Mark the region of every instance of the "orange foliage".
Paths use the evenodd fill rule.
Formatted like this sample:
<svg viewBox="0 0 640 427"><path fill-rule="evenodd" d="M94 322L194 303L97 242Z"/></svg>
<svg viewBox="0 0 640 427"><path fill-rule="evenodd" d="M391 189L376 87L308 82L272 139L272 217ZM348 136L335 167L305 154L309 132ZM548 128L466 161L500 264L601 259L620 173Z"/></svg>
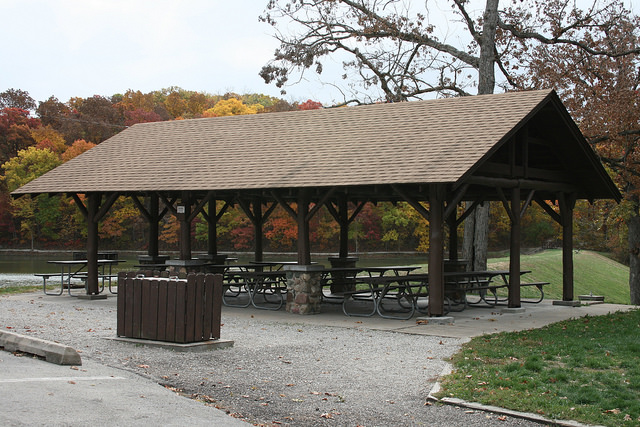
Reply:
<svg viewBox="0 0 640 427"><path fill-rule="evenodd" d="M67 150L63 153L61 157L64 163L88 150L96 145L90 142L89 142L82 139L74 141L71 147L67 148Z"/></svg>

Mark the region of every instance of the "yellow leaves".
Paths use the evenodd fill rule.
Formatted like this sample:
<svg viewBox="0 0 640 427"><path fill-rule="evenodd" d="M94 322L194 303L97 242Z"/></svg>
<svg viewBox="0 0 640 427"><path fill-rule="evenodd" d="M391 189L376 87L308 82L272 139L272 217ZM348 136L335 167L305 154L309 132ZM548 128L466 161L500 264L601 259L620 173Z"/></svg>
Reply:
<svg viewBox="0 0 640 427"><path fill-rule="evenodd" d="M256 114L263 111L264 107L259 104L246 105L240 100L235 98L231 98L226 100L220 100L214 107L204 111L202 114L203 117L217 117L237 115Z"/></svg>

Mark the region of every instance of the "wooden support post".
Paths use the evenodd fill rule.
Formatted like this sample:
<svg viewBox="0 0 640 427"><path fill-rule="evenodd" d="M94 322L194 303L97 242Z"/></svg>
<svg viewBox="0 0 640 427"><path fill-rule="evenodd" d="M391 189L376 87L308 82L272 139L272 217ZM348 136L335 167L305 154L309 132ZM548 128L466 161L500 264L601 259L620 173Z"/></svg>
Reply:
<svg viewBox="0 0 640 427"><path fill-rule="evenodd" d="M298 265L311 265L310 245L309 226L309 220L308 216L309 210L309 200L308 191L305 189L300 189L298 196L297 216L298 234Z"/></svg>
<svg viewBox="0 0 640 427"><path fill-rule="evenodd" d="M428 310L429 316L440 316L444 315L444 270L443 266L444 260L443 230L444 226L443 222L444 200L442 187L435 185L431 185L429 191L429 262L428 266L429 282L429 301Z"/></svg>
<svg viewBox="0 0 640 427"><path fill-rule="evenodd" d="M446 221L448 225L449 233L449 261L458 261L458 250L457 227L457 220L455 215L450 215L452 216L447 217Z"/></svg>
<svg viewBox="0 0 640 427"><path fill-rule="evenodd" d="M348 239L349 223L347 201L346 195L341 195L338 199L338 210L340 231L339 250L339 258L347 258L349 253L348 246Z"/></svg>
<svg viewBox="0 0 640 427"><path fill-rule="evenodd" d="M180 260L191 260L191 223L190 219L191 213L191 199L190 194L185 192L182 197L181 204L177 205L178 218L180 226L179 235L179 246Z"/></svg>
<svg viewBox="0 0 640 427"><path fill-rule="evenodd" d="M98 243L99 239L98 232L98 214L102 197L102 193L89 193L87 204L87 254L87 295L95 295L99 294L98 281Z"/></svg>
<svg viewBox="0 0 640 427"><path fill-rule="evenodd" d="M214 260L217 255L218 250L217 247L217 228L216 209L216 199L209 201L208 206L208 210L209 214L207 242L208 254L214 258Z"/></svg>
<svg viewBox="0 0 640 427"><path fill-rule="evenodd" d="M148 250L148 254L152 259L156 259L159 254L159 223L161 219L158 213L159 209L159 196L154 193L150 195L149 202L149 209L150 217L148 218L149 222L149 233Z"/></svg>
<svg viewBox="0 0 640 427"><path fill-rule="evenodd" d="M262 202L260 198L256 198L253 202L253 214L255 218L254 224L255 254L255 261L263 261L263 225L264 223L262 211Z"/></svg>
<svg viewBox="0 0 640 427"><path fill-rule="evenodd" d="M562 255L563 277L563 301L574 301L574 277L573 254L573 212L575 205L576 198L574 194L566 195L560 193L559 202L560 208L561 222L563 229L563 251Z"/></svg>
<svg viewBox="0 0 640 427"><path fill-rule="evenodd" d="M510 256L509 275L508 308L517 308L521 306L520 295L520 258L521 236L520 190L521 188L513 188L511 194L510 218L511 220Z"/></svg>

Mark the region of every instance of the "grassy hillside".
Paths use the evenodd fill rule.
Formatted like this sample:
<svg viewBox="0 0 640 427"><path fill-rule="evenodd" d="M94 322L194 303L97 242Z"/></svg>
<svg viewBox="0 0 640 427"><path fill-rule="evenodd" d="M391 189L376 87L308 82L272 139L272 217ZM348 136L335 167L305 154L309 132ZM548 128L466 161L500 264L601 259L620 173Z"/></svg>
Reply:
<svg viewBox="0 0 640 427"><path fill-rule="evenodd" d="M625 304L629 304L630 300L628 283L629 277L629 268L595 252L580 250L582 251L574 251L574 295L576 299L580 295L592 293L596 295L605 296L605 302ZM521 260L521 268L533 272L523 276L523 282L540 281L551 282L545 289L545 299L562 299L562 250L557 250L547 250L531 255L522 255ZM489 269L508 269L508 257L504 258L494 258L489 260ZM523 293L523 297L527 295Z"/></svg>

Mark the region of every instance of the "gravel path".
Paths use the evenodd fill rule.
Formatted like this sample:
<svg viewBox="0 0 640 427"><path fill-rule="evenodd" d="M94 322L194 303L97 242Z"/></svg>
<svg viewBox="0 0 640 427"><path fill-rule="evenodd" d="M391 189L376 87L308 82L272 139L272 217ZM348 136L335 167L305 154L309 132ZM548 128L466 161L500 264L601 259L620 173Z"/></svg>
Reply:
<svg viewBox="0 0 640 427"><path fill-rule="evenodd" d="M222 337L236 342L232 348L202 353L174 353L166 349L140 346L108 339L115 337L116 321L115 297L100 301L84 301L66 297L45 297L38 293L0 297L0 328L67 344L82 352L82 356L107 365L133 371L150 380L179 390L186 395L210 403L251 423L262 425L321 426L409 426L432 425L455 426L532 426L538 424L511 418L504 420L496 415L439 405L426 405L426 398L449 357L457 351L463 340L374 330L361 327L341 328L296 323L296 316L286 323L258 319L230 310L223 311Z"/></svg>

